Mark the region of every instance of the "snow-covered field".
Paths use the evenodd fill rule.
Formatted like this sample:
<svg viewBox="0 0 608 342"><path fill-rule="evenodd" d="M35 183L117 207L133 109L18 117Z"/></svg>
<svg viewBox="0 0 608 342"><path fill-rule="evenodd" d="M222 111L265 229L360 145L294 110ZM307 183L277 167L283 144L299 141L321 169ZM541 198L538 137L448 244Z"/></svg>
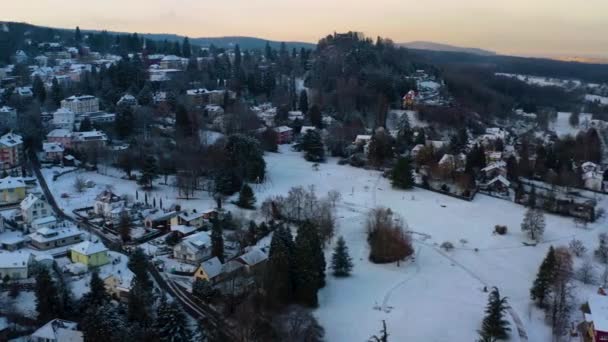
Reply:
<svg viewBox="0 0 608 342"><path fill-rule="evenodd" d="M355 265L353 275L345 279L336 279L328 273L327 286L319 292L320 307L313 312L325 328L327 341L365 341L380 330L382 319L386 321L392 341L473 341L477 335L487 297L482 287L498 286L502 295L508 295L514 317L518 317L530 341L550 341L550 329L544 322L542 313L530 305L529 290L538 268L550 245L567 245L574 236L583 241L589 250L596 248L598 232L607 231L604 218L584 229L576 227L572 219L551 215L546 215L547 225L543 243L535 247L526 247L521 242L527 240L519 228L526 208L513 203L481 195L471 203L420 189L397 191L378 172L337 165L335 158L321 165L317 171L296 152L291 151L289 146L281 146L280 153L266 154L268 177L267 183L253 186L259 204L271 195L285 195L291 187L313 185L319 197L331 190L339 190L344 198L338 206L337 235L344 235ZM416 258L398 265L374 265L367 260L368 250L364 226L367 212L377 206L390 207L406 220L415 242ZM89 171L78 174L68 174L49 184L57 195L67 190L73 195L72 184L76 176L94 179L97 185L82 194L75 194L69 199L58 199L63 207L73 208L91 205L96 194L110 183L118 194L134 194L138 187L134 182L121 179L120 175L104 176ZM171 187L159 185L148 197L162 197L165 205L178 201L186 208L206 208L215 205L206 193L201 192L196 200L176 200L177 190ZM578 284L578 303L582 303L595 289ZM496 224L507 225L509 230L507 236L495 236L492 232ZM437 247L444 241L451 241L457 248L450 252L443 252ZM519 341L517 329L513 327L513 341ZM608 202L599 197L600 206L606 207ZM574 312L573 319L580 320L580 313ZM327 261L331 254L331 246L327 251Z"/></svg>
<svg viewBox="0 0 608 342"><path fill-rule="evenodd" d="M510 202L479 195L470 203L423 190L399 191L391 189L389 182L376 172L337 165L333 159L315 171L300 155L283 147L280 154L268 154L269 183L256 188L256 195L259 201L272 194L284 194L294 185L314 185L319 196L334 188L343 194L343 202L339 209L338 234L345 237L355 264L353 277L338 280L329 274L327 286L320 291L320 307L314 312L326 330L327 341L364 341L380 330L382 320L386 320L391 339L398 341L474 341L488 296L482 290L484 285L499 287L502 294L508 296L514 312L522 322L530 341L550 341L550 329L545 325L541 313L530 306L529 290L541 261L550 245L567 245L574 236L584 241L589 249L595 248L598 232L606 230L603 219L593 224L586 230L576 227L572 219L547 214L547 227L543 243L536 247L525 247L521 242L526 240L519 227L526 208ZM416 253L415 261L400 265L372 265L367 259L368 251L364 227L366 211L376 206L389 207L404 217L414 234ZM495 224L507 225L510 232L505 236L491 235ZM444 241L451 241L458 248L445 254L436 247ZM594 290L579 285L580 303ZM519 336L514 332L512 340L517 341ZM575 312L573 319L579 319L579 313ZM461 238L468 241L463 247Z"/></svg>
<svg viewBox="0 0 608 342"><path fill-rule="evenodd" d="M598 102L602 105L608 105L608 97L601 96L597 95L587 94L585 96L585 100L589 102Z"/></svg>
<svg viewBox="0 0 608 342"><path fill-rule="evenodd" d="M558 112L557 117L555 121L551 123L551 128L559 137L563 137L567 135L576 136L581 129L580 126L574 127L570 124L569 120L572 113L568 112ZM583 123L592 120L592 114L588 113L581 113L579 116L579 123Z"/></svg>
<svg viewBox="0 0 608 342"><path fill-rule="evenodd" d="M568 80L537 76L516 74L504 73L496 73L496 76L500 76L504 77L515 78L528 84L538 86L552 86L568 88L576 87L581 86L582 82L578 80Z"/></svg>

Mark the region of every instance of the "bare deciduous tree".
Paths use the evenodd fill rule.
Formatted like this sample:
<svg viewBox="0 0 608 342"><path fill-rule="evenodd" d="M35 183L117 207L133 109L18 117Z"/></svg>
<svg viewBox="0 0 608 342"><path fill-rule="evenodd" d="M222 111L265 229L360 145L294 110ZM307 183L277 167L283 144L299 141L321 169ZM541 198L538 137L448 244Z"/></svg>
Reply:
<svg viewBox="0 0 608 342"><path fill-rule="evenodd" d="M74 183L73 185L75 189L78 193L83 193L86 188L86 182L82 177L78 176L77 176L74 181Z"/></svg>

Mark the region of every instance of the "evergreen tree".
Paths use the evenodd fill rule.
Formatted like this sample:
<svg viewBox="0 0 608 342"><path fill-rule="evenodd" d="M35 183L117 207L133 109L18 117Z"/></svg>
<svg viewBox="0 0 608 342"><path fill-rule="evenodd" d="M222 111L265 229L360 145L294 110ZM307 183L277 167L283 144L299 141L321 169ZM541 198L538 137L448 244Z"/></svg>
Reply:
<svg viewBox="0 0 608 342"><path fill-rule="evenodd" d="M125 341L130 340L127 332L127 328L116 306L109 302L108 302L99 307L86 310L81 320L80 328L83 333L85 341L90 342Z"/></svg>
<svg viewBox="0 0 608 342"><path fill-rule="evenodd" d="M58 290L56 285L52 279L48 269L42 267L36 277L35 285L36 307L38 314L37 318L39 322L46 322L52 319L64 316L63 315Z"/></svg>
<svg viewBox="0 0 608 342"><path fill-rule="evenodd" d="M223 264L224 260L224 251L223 228L223 224L221 220L217 218L212 220L211 242L212 244L212 256L217 257Z"/></svg>
<svg viewBox="0 0 608 342"><path fill-rule="evenodd" d="M57 78L53 78L52 82L51 91L51 97L52 103L55 108L58 108L60 105L60 103L64 96L62 87L59 84Z"/></svg>
<svg viewBox="0 0 608 342"><path fill-rule="evenodd" d="M332 266L333 272L335 276L342 277L349 276L353 266L352 260L348 253L348 248L343 238L344 237L339 237L332 256Z"/></svg>
<svg viewBox="0 0 608 342"><path fill-rule="evenodd" d="M194 127L193 127L186 107L181 104L177 106L176 113L175 125L176 131L178 137L189 137L193 135Z"/></svg>
<svg viewBox="0 0 608 342"><path fill-rule="evenodd" d="M188 321L186 316L176 302L167 303L166 298L163 297L160 304L157 309L157 315L155 323L155 328L158 334L158 336L161 342L191 342L192 334L188 327Z"/></svg>
<svg viewBox="0 0 608 342"><path fill-rule="evenodd" d="M294 282L294 243L290 232L284 227L278 227L275 231L272 237L269 253L264 282L265 293L267 293L267 305L271 307L280 307L288 303L293 300Z"/></svg>
<svg viewBox="0 0 608 342"><path fill-rule="evenodd" d="M509 321L505 319L505 314L509 307L507 303L507 298L500 296L499 290L495 287L490 293L487 306L485 311L486 315L482 323L482 328L480 332L480 336L490 336L499 339L507 339L511 330L509 326L510 325Z"/></svg>
<svg viewBox="0 0 608 342"><path fill-rule="evenodd" d="M323 162L325 159L325 149L320 133L316 130L307 130L302 139L302 143L300 145L301 149L305 152L305 159L312 162Z"/></svg>
<svg viewBox="0 0 608 342"><path fill-rule="evenodd" d="M157 163L154 157L150 155L145 158L143 167L142 168L142 173L140 177L139 182L144 188L152 188L153 184L153 180L157 178Z"/></svg>
<svg viewBox="0 0 608 342"><path fill-rule="evenodd" d="M242 208L249 209L253 209L256 201L255 196L252 189L248 184L244 184L241 189L237 203L238 206Z"/></svg>
<svg viewBox="0 0 608 342"><path fill-rule="evenodd" d="M307 110L308 117L312 125L318 128L322 128L322 115L321 110L318 105L314 104L314 105L310 107L308 111Z"/></svg>
<svg viewBox="0 0 608 342"><path fill-rule="evenodd" d="M295 299L300 303L307 306L316 307L318 304L317 291L325 285L325 261L322 249L322 244L318 233L318 229L312 222L308 221L300 225L295 242L294 261L295 259Z"/></svg>
<svg viewBox="0 0 608 342"><path fill-rule="evenodd" d="M414 180L411 165L409 159L405 157L400 157L392 171L391 180L394 187L402 189L411 189L414 184Z"/></svg>
<svg viewBox="0 0 608 342"><path fill-rule="evenodd" d="M299 100L299 109L305 116L308 111L309 106L308 101L308 97L307 92L306 90L302 90L300 93Z"/></svg>
<svg viewBox="0 0 608 342"><path fill-rule="evenodd" d="M555 275L556 260L555 253L553 246L550 246L549 250L539 269L537 276L530 291L531 298L540 308L545 307L547 298L551 295L551 288Z"/></svg>
<svg viewBox="0 0 608 342"><path fill-rule="evenodd" d="M127 312L129 321L138 323L144 327L150 326L151 321L151 314L150 307L153 301L153 284L149 277L148 271L147 271L149 263L147 257L141 248L138 248L133 251L129 258L128 267L134 274L131 289L128 296L128 308Z"/></svg>
<svg viewBox="0 0 608 342"><path fill-rule="evenodd" d="M46 99L46 90L44 86L44 84L39 76L35 76L32 87L32 92L34 96L39 102L40 104L44 104L44 103Z"/></svg>
<svg viewBox="0 0 608 342"><path fill-rule="evenodd" d="M182 57L186 58L190 58L191 56L191 46L188 37L185 37L182 44Z"/></svg>
<svg viewBox="0 0 608 342"><path fill-rule="evenodd" d="M241 70L242 56L241 52L240 47L237 43L234 50L234 56L235 54L234 61L234 65L233 63L234 70L234 74L235 76L238 75L239 71Z"/></svg>
<svg viewBox="0 0 608 342"><path fill-rule="evenodd" d="M79 131L83 132L92 131L93 129L91 121L89 117L85 117L81 122L80 124Z"/></svg>
<svg viewBox="0 0 608 342"><path fill-rule="evenodd" d="M81 300L80 305L82 309L81 312L92 309L95 310L99 307L103 306L109 299L109 296L106 291L104 281L99 277L99 273L96 269L91 273L91 278L89 284L89 292L84 295Z"/></svg>
<svg viewBox="0 0 608 342"><path fill-rule="evenodd" d="M116 132L119 137L124 139L133 133L134 128L135 124L135 120L132 108L129 106L124 105L119 107L114 124Z"/></svg>
<svg viewBox="0 0 608 342"><path fill-rule="evenodd" d="M192 289L192 294L196 297L206 302L210 301L213 297L214 293L213 287L208 280L204 280L197 277L193 284Z"/></svg>
<svg viewBox="0 0 608 342"><path fill-rule="evenodd" d="M75 33L74 38L77 44L82 42L82 35L79 26L77 26L75 30Z"/></svg>
<svg viewBox="0 0 608 342"><path fill-rule="evenodd" d="M530 208L535 208L536 206L536 190L534 185L532 185L531 188L530 192L528 196L528 201L527 206Z"/></svg>

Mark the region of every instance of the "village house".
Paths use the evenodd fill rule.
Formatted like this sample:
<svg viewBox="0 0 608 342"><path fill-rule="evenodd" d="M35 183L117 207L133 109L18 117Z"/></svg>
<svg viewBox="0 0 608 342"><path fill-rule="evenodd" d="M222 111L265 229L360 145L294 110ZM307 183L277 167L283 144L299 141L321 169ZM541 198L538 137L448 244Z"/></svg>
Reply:
<svg viewBox="0 0 608 342"><path fill-rule="evenodd" d="M43 146L42 157L43 161L49 162L53 162L57 163L63 161L64 151L65 151L63 147L60 143L54 142L43 142Z"/></svg>
<svg viewBox="0 0 608 342"><path fill-rule="evenodd" d="M0 205L13 204L20 203L26 196L26 187L25 183L21 177L13 177L9 176L0 180Z"/></svg>
<svg viewBox="0 0 608 342"><path fill-rule="evenodd" d="M124 106L133 107L138 105L138 101L137 100L133 95L129 94L125 94L117 101L116 105L119 106Z"/></svg>
<svg viewBox="0 0 608 342"><path fill-rule="evenodd" d="M8 252L0 251L0 279L1 279L8 275L12 280L26 279L30 276L29 268L32 264L33 260L33 256L30 252L20 251Z"/></svg>
<svg viewBox="0 0 608 342"><path fill-rule="evenodd" d="M144 224L146 228L158 229L163 230L169 229L171 226L171 220L177 216L177 212L173 211L167 212L160 210L156 210L155 212L151 213L144 218Z"/></svg>
<svg viewBox="0 0 608 342"><path fill-rule="evenodd" d="M482 185L481 184L480 189L487 192L491 194L495 194L503 196L509 196L510 194L511 183L502 175L499 175Z"/></svg>
<svg viewBox="0 0 608 342"><path fill-rule="evenodd" d="M171 226L182 225L191 226L199 228L202 228L208 220L212 218L217 213L213 210L206 211L200 212L193 211L189 213L187 211L183 211L171 218Z"/></svg>
<svg viewBox="0 0 608 342"><path fill-rule="evenodd" d="M204 109L204 113L205 117L214 118L219 116L224 115L224 109L220 106L211 104L207 104Z"/></svg>
<svg viewBox="0 0 608 342"><path fill-rule="evenodd" d="M288 144L292 142L293 138L293 129L287 126L281 126L274 128L274 130L277 134L277 144Z"/></svg>
<svg viewBox="0 0 608 342"><path fill-rule="evenodd" d="M72 262L76 263L80 263L85 265L89 267L96 267L104 265L109 263L108 250L101 241L94 242L90 241L84 241L75 245L70 248L70 258Z"/></svg>
<svg viewBox="0 0 608 342"><path fill-rule="evenodd" d="M116 274L112 274L103 279L105 288L108 294L114 298L122 302L127 302L129 293L131 289L131 285L132 277L122 274L121 275L120 270Z"/></svg>
<svg viewBox="0 0 608 342"><path fill-rule="evenodd" d="M220 260L216 257L215 257L201 263L197 269L194 274L195 279L198 279L215 283L222 271L222 264Z"/></svg>
<svg viewBox="0 0 608 342"><path fill-rule="evenodd" d="M78 132L74 132L72 139L72 144L74 149L78 149L82 150L100 148L104 147L106 144L108 139L105 133L101 131L94 130L92 131Z"/></svg>
<svg viewBox="0 0 608 342"><path fill-rule="evenodd" d="M600 168L597 164L590 162L586 162L581 165L582 177L583 182L585 188L596 191L602 191L603 187L604 176L604 172L600 170Z"/></svg>
<svg viewBox="0 0 608 342"><path fill-rule="evenodd" d="M159 63L160 68L163 69L181 69L185 68L186 65L187 67L188 59L186 58L182 58L175 55L167 55L163 57L162 57Z"/></svg>
<svg viewBox="0 0 608 342"><path fill-rule="evenodd" d="M32 221L30 225L31 227L30 232L34 232L40 229L45 228L51 228L57 225L58 221L56 217L52 215L47 216L41 217Z"/></svg>
<svg viewBox="0 0 608 342"><path fill-rule="evenodd" d="M55 129L53 130L47 134L47 141L50 142L61 144L64 148L71 148L72 146L72 133L70 128L70 130L66 129Z"/></svg>
<svg viewBox="0 0 608 342"><path fill-rule="evenodd" d="M78 323L60 319L54 319L35 331L30 337L30 342L84 342L83 332L78 330Z"/></svg>
<svg viewBox="0 0 608 342"><path fill-rule="evenodd" d="M256 270L264 265L268 258L268 254L264 252L260 247L253 247L249 248L247 252L235 258L236 261L242 263L245 267L246 272L252 272Z"/></svg>
<svg viewBox="0 0 608 342"><path fill-rule="evenodd" d="M49 215L53 212L51 207L45 199L41 196L30 193L25 198L20 204L21 213L23 220L26 225L30 225L33 221L38 219Z"/></svg>
<svg viewBox="0 0 608 342"><path fill-rule="evenodd" d="M425 145L421 144L417 144L417 145L413 147L410 153L412 159L416 159L419 154L425 147Z"/></svg>
<svg viewBox="0 0 608 342"><path fill-rule="evenodd" d="M288 114L288 119L291 123L292 122L296 120L302 121L304 120L304 116L302 112L300 111L289 111Z"/></svg>
<svg viewBox="0 0 608 342"><path fill-rule="evenodd" d="M59 227L54 229L48 228L43 228L29 235L31 247L41 250L47 250L70 245L77 243L81 241L82 232L74 226L70 227Z"/></svg>
<svg viewBox="0 0 608 342"><path fill-rule="evenodd" d="M93 96L89 95L84 95L80 96L72 96L65 99L61 101L61 108L67 109L71 111L75 114L81 114L95 112L99 112L99 99Z"/></svg>
<svg viewBox="0 0 608 342"><path fill-rule="evenodd" d="M506 177L507 175L506 163L503 161L497 161L499 162L492 163L486 166L485 168L481 169L484 179L492 179L498 176L501 176Z"/></svg>
<svg viewBox="0 0 608 342"><path fill-rule="evenodd" d="M16 109L7 106L4 106L0 107L0 127L6 128L9 129L16 129L18 124L18 118Z"/></svg>
<svg viewBox="0 0 608 342"><path fill-rule="evenodd" d="M123 210L124 210L125 204L124 200L120 197L108 190L103 190L96 198L94 205L94 213L99 216L115 221L118 221Z"/></svg>
<svg viewBox="0 0 608 342"><path fill-rule="evenodd" d="M53 114L52 124L56 129L73 130L76 122L76 114L71 110L63 107L56 110Z"/></svg>
<svg viewBox="0 0 608 342"><path fill-rule="evenodd" d="M176 245L173 249L174 258L189 263L197 264L211 256L211 239L208 232L199 232L185 238Z"/></svg>
<svg viewBox="0 0 608 342"><path fill-rule="evenodd" d="M584 321L581 327L583 327L583 341L591 341L593 342L608 341L608 297L603 293L594 294L588 298L587 305L588 303L589 312L583 312Z"/></svg>
<svg viewBox="0 0 608 342"><path fill-rule="evenodd" d="M23 154L23 140L21 136L10 132L0 137L0 168L8 172L10 170L18 166L20 166L24 159Z"/></svg>

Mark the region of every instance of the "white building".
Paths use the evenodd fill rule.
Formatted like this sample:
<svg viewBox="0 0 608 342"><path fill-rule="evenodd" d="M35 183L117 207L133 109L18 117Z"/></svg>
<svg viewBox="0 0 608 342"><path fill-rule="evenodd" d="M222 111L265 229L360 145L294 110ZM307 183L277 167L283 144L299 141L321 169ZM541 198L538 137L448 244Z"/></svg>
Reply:
<svg viewBox="0 0 608 342"><path fill-rule="evenodd" d="M203 260L211 256L211 239L208 232L200 232L189 236L184 239L174 247L173 252L174 257L177 259L197 264Z"/></svg>
<svg viewBox="0 0 608 342"><path fill-rule="evenodd" d="M52 209L48 202L41 197L40 197L31 193L26 196L26 197L20 204L21 213L25 224L30 225L33 221L46 216L52 214Z"/></svg>
<svg viewBox="0 0 608 342"><path fill-rule="evenodd" d="M53 113L53 127L60 129L73 130L76 120L76 115L71 109L62 107L58 109Z"/></svg>
<svg viewBox="0 0 608 342"><path fill-rule="evenodd" d="M83 342L84 340L83 333L77 329L78 327L78 323L59 319L54 319L35 331L30 337L30 342Z"/></svg>
<svg viewBox="0 0 608 342"><path fill-rule="evenodd" d="M125 204L124 200L110 191L106 190L97 196L96 200L94 204L94 210L95 214L103 217L109 219L116 219L116 212L121 213L124 209Z"/></svg>
<svg viewBox="0 0 608 342"><path fill-rule="evenodd" d="M81 114L95 112L99 112L99 101L96 97L89 95L84 95L80 96L72 96L65 99L61 101L61 107L66 108L70 110L76 114Z"/></svg>
<svg viewBox="0 0 608 342"><path fill-rule="evenodd" d="M0 278L4 278L7 274L12 280L21 279L25 279L29 277L29 267L33 261L33 257L31 253L22 251L8 252L2 251L0 254Z"/></svg>

